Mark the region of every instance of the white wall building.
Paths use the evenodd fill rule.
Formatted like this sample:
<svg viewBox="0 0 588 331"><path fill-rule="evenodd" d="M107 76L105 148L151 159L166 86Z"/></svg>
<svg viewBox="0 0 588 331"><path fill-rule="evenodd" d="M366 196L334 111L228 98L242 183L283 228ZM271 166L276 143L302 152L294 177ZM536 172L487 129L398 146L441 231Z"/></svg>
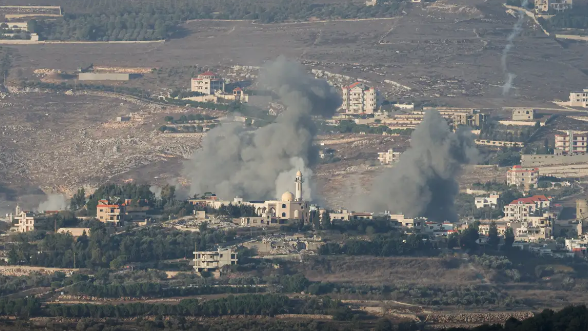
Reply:
<svg viewBox="0 0 588 331"><path fill-rule="evenodd" d="M528 189L536 186L538 182L539 172L538 168L523 168L519 165L516 165L507 171L507 185L514 185L518 187L523 187L526 189Z"/></svg>
<svg viewBox="0 0 588 331"><path fill-rule="evenodd" d="M215 270L227 265L236 265L238 261L236 252L231 249L219 249L216 251L195 251L194 254L195 255L194 262L194 268L197 272L206 271L210 271Z"/></svg>
<svg viewBox="0 0 588 331"><path fill-rule="evenodd" d="M386 152L379 152L378 155L378 160L379 160L381 164L386 165L392 164L398 162L400 158L401 154L400 152L394 152L393 149L390 149Z"/></svg>
<svg viewBox="0 0 588 331"><path fill-rule="evenodd" d="M372 114L377 111L381 102L379 92L375 87L369 87L362 83L358 82L342 87L343 99L342 109L349 114Z"/></svg>
<svg viewBox="0 0 588 331"><path fill-rule="evenodd" d="M191 91L195 92L199 92L208 95L213 95L217 91L224 92L224 80L212 72L208 71L198 75L197 78L192 78L191 83Z"/></svg>
<svg viewBox="0 0 588 331"><path fill-rule="evenodd" d="M588 152L588 133L575 133L571 130L561 134L555 134L555 149L563 151L564 154L583 153Z"/></svg>
<svg viewBox="0 0 588 331"><path fill-rule="evenodd" d="M24 211L23 212L19 206L17 206L15 211L15 215L11 214L8 215L8 218L11 224L17 221L11 229L11 231L16 232L25 232L34 231L35 227L35 219L32 213Z"/></svg>
<svg viewBox="0 0 588 331"><path fill-rule="evenodd" d="M492 194L487 197L476 197L475 200L475 204L477 209L488 207L495 208L498 204L498 200L500 196L499 194L495 193L493 194Z"/></svg>
<svg viewBox="0 0 588 331"><path fill-rule="evenodd" d="M579 92L571 92L570 94L570 98L569 105L573 107L577 107L588 108L588 89L583 89L583 91Z"/></svg>

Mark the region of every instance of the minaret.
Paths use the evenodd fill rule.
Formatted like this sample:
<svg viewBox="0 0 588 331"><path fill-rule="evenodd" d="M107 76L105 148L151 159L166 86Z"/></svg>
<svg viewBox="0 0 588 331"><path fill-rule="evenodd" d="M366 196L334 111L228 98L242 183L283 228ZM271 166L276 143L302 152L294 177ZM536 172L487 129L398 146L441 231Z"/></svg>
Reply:
<svg viewBox="0 0 588 331"><path fill-rule="evenodd" d="M295 181L296 185L295 194L295 201L302 201L302 182L303 184L302 174L300 170L296 173L296 177Z"/></svg>

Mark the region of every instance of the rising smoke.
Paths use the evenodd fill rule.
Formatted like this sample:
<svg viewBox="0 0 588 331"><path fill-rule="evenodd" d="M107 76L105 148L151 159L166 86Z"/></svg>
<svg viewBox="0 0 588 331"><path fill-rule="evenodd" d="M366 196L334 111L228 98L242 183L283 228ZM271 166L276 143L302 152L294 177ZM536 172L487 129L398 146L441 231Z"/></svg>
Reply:
<svg viewBox="0 0 588 331"><path fill-rule="evenodd" d="M190 195L212 191L222 198L228 199L237 195L247 199L266 199L278 197L285 191L292 191L294 187L293 178L297 170L301 170L306 178L310 177L310 169L318 160L318 149L312 144L317 131L311 116L317 115L327 117L332 116L341 104L341 98L325 80L319 80L307 74L302 66L281 57L260 70L260 84L275 92L278 96L285 109L273 123L253 131L245 128L242 124L232 123L224 124L210 131L203 140L202 148L195 153L184 169L185 175L191 182ZM305 199L311 199L311 188L306 180L304 190Z"/></svg>
<svg viewBox="0 0 588 331"><path fill-rule="evenodd" d="M507 62L507 58L510 51L514 45L514 40L522 31L522 27L525 20L525 14L522 10L518 10L518 18L511 32L507 37L507 44L504 49L502 53L501 60L502 69L505 76L505 82L502 88L502 92L504 96L508 95L513 85L514 78L516 78L516 75L508 71ZM521 7L525 9L528 4L528 0L523 0Z"/></svg>
<svg viewBox="0 0 588 331"><path fill-rule="evenodd" d="M361 209L373 211L389 211L394 214L403 214L408 217L426 217L438 220L456 221L457 217L454 205L455 198L459 191L456 177L464 164L472 163L476 161L478 154L471 133L467 130L459 130L452 132L444 118L435 109L426 113L423 120L411 135L410 147L402 154L398 163L392 168L387 170L375 179L373 187L367 196L359 199Z"/></svg>
<svg viewBox="0 0 588 331"><path fill-rule="evenodd" d="M42 212L47 211L56 211L63 210L67 208L67 201L64 195L60 194L49 194L46 201L42 202L38 205L37 210Z"/></svg>

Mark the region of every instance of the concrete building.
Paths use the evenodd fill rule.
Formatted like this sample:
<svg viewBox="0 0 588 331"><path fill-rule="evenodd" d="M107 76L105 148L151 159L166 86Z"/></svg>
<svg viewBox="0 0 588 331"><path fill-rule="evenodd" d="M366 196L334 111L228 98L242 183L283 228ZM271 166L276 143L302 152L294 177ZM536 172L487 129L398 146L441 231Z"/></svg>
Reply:
<svg viewBox="0 0 588 331"><path fill-rule="evenodd" d="M570 97L569 106L573 107L577 107L588 108L588 89L583 89L583 91L579 92L572 92L570 93Z"/></svg>
<svg viewBox="0 0 588 331"><path fill-rule="evenodd" d="M382 165L389 165L398 162L400 158L401 154L400 152L394 152L393 149L390 149L386 152L378 152L378 159Z"/></svg>
<svg viewBox="0 0 588 331"><path fill-rule="evenodd" d="M204 271L212 271L223 267L229 265L236 265L238 261L236 252L231 249L220 249L220 248L216 251L195 251L194 266L195 271L199 272Z"/></svg>
<svg viewBox="0 0 588 331"><path fill-rule="evenodd" d="M277 218L273 218L268 215L264 216L252 217L242 217L238 220L237 224L244 227L260 227L279 226L285 223L281 222Z"/></svg>
<svg viewBox="0 0 588 331"><path fill-rule="evenodd" d="M112 204L107 200L99 200L97 207L97 219L104 223L111 223L117 226L124 222L125 208L125 204Z"/></svg>
<svg viewBox="0 0 588 331"><path fill-rule="evenodd" d="M350 221L351 219L352 212L351 212L347 210L337 210L329 213L332 222L333 221L337 220L340 221Z"/></svg>
<svg viewBox="0 0 588 331"><path fill-rule="evenodd" d="M377 111L381 102L379 92L376 88L367 86L359 81L348 86L344 86L342 89L343 99L342 109L349 114L372 114Z"/></svg>
<svg viewBox="0 0 588 331"><path fill-rule="evenodd" d="M483 123L487 120L487 114L475 113L474 112L470 113L465 112L463 113L457 113L453 115L453 123L455 127L462 125L477 128L481 127Z"/></svg>
<svg viewBox="0 0 588 331"><path fill-rule="evenodd" d="M476 197L475 200L475 204L477 209L488 207L495 208L498 204L498 200L500 196L499 194L495 193L493 194L492 194L487 197Z"/></svg>
<svg viewBox="0 0 588 331"><path fill-rule="evenodd" d="M560 150L565 154L585 153L588 152L588 133L575 133L571 130L560 134L555 134L555 149Z"/></svg>
<svg viewBox="0 0 588 331"><path fill-rule="evenodd" d="M83 235L84 233L88 236L90 236L90 228L61 228L57 230L57 233L65 234L68 233L74 237L79 237Z"/></svg>
<svg viewBox="0 0 588 331"><path fill-rule="evenodd" d="M9 213L8 218L10 223L15 225L11 229L11 231L16 232L27 232L35 230L35 220L34 215L30 212L24 211L17 205L14 215Z"/></svg>
<svg viewBox="0 0 588 331"><path fill-rule="evenodd" d="M214 95L217 91L224 92L224 80L212 72L208 71L198 75L197 78L192 78L191 83L191 91L195 92L199 92L208 95Z"/></svg>
<svg viewBox="0 0 588 331"><path fill-rule="evenodd" d="M537 195L532 197L522 198L513 201L509 204L505 206L503 211L505 215L504 219L510 221L526 221L530 220L533 216L542 216L551 209L551 203L550 199L543 195Z"/></svg>
<svg viewBox="0 0 588 331"><path fill-rule="evenodd" d="M562 165L562 166L574 164L584 164L588 163L588 154L582 152L578 152L575 154L569 154L549 155L525 154L521 155L521 163L523 167L541 167L555 165ZM559 152L563 153L563 151L556 149L556 153Z"/></svg>
<svg viewBox="0 0 588 331"><path fill-rule="evenodd" d="M534 0L534 7L536 14L547 14L551 11L560 12L574 8L573 7L573 0Z"/></svg>
<svg viewBox="0 0 588 331"><path fill-rule="evenodd" d="M518 187L522 187L526 190L536 186L538 182L539 172L538 168L523 168L519 165L516 165L507 171L507 185L514 185Z"/></svg>
<svg viewBox="0 0 588 331"><path fill-rule="evenodd" d="M131 74L125 73L102 73L88 72L83 73L79 73L78 79L81 81L127 81L131 79Z"/></svg>
<svg viewBox="0 0 588 331"><path fill-rule="evenodd" d="M513 110L512 116L512 120L515 121L526 121L533 120L535 117L535 110L533 109L525 109L518 108Z"/></svg>

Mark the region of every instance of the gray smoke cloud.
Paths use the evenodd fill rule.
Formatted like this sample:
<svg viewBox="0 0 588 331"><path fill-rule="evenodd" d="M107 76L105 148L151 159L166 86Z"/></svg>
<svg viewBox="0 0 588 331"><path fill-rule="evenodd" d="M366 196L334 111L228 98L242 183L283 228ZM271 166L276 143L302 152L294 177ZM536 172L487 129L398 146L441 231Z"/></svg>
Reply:
<svg viewBox="0 0 588 331"><path fill-rule="evenodd" d="M513 82L516 75L508 71L507 62L507 58L510 51L514 45L514 40L522 31L522 27L525 20L525 14L522 10L518 10L518 18L511 32L507 37L507 44L504 49L502 53L501 60L502 69L505 76L505 82L502 88L502 92L504 96L508 95L508 94L513 86ZM528 0L524 0L521 5L522 8L526 8L528 4Z"/></svg>
<svg viewBox="0 0 588 331"><path fill-rule="evenodd" d="M310 168L318 162L318 148L312 144L317 130L311 116L331 117L342 103L341 96L324 80L320 80L310 76L302 66L279 56L277 60L265 66L260 72L259 84L275 92L286 109L278 117L275 122L255 130L248 129L239 123L226 123L210 131L203 140L201 149L196 151L192 159L184 168L184 174L191 182L190 195L210 191L225 199L240 196L246 199L267 199L279 197L283 191L294 191L294 175L299 169L306 179L305 194L306 198L312 198L311 188L308 184L311 173Z"/></svg>
<svg viewBox="0 0 588 331"><path fill-rule="evenodd" d="M161 198L161 194L162 190L159 186L152 185L151 187L150 185L150 192L154 193L155 198L159 199Z"/></svg>
<svg viewBox="0 0 588 331"><path fill-rule="evenodd" d="M401 156L398 163L375 178L373 188L367 196L359 199L361 209L369 211L389 211L395 214L403 214L408 217L426 217L441 221L447 220L456 221L457 217L454 205L454 201L459 189L456 178L464 164L473 163L477 160L478 154L473 137L467 129L459 129L453 133L445 120L435 109L426 113L422 122L416 127L411 136L410 146Z"/></svg>
<svg viewBox="0 0 588 331"><path fill-rule="evenodd" d="M67 201L65 196L61 194L49 194L46 201L42 202L38 205L37 210L42 212L47 211L52 211L65 210L67 207Z"/></svg>

